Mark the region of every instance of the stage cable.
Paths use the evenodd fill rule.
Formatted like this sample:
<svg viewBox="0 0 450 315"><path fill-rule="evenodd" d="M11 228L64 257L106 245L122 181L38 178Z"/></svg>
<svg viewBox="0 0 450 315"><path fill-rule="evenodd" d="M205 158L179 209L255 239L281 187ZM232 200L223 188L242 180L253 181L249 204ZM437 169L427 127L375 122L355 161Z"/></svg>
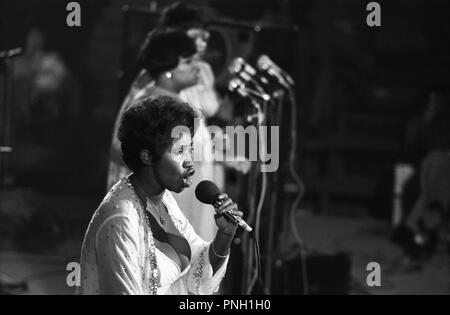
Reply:
<svg viewBox="0 0 450 315"><path fill-rule="evenodd" d="M309 286L307 272L306 246L299 234L296 218L296 210L304 194L305 190L304 184L298 174L295 168L295 164L297 145L297 117L296 100L294 92L290 87L288 90L291 109L291 148L289 156L289 169L292 177L296 183L298 188L298 194L289 212L291 230L295 240L299 247L300 251L301 266L303 289L304 296L309 294Z"/></svg>

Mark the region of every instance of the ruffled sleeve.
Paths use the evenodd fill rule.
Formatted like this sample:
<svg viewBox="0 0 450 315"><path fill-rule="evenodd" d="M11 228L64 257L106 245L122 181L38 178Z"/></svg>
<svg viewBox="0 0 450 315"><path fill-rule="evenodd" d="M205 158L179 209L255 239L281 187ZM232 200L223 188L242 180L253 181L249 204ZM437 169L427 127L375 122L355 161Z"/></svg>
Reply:
<svg viewBox="0 0 450 315"><path fill-rule="evenodd" d="M191 268L188 273L187 277L188 291L191 293L199 295L209 295L218 291L221 281L225 275L229 258L228 254L226 258L218 270L213 274L213 269L209 259L209 251L211 244L204 241L196 234L191 225L187 223L186 231L189 236L188 240L191 246L192 251Z"/></svg>
<svg viewBox="0 0 450 315"><path fill-rule="evenodd" d="M122 215L115 215L105 220L98 231L96 239L96 248L100 285L101 294L143 294L142 289L142 281L141 272L139 264L139 229L138 222L132 218Z"/></svg>

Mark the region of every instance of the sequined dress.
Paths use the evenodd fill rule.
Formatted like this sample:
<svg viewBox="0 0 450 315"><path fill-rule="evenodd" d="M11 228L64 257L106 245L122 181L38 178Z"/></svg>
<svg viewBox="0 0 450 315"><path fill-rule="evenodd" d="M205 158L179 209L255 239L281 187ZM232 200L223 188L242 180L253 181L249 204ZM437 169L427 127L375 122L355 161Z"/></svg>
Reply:
<svg viewBox="0 0 450 315"><path fill-rule="evenodd" d="M111 188L92 218L84 238L81 255L81 282L76 294L173 294L199 294L204 295L216 292L225 274L229 256L214 274L209 259L209 249L210 243L204 241L197 235L189 222L179 208L171 193L166 190L163 195L162 199L170 219L180 236L180 240L184 239L189 244L187 264L182 269L162 250L158 246L148 221L149 204L145 210L143 205L127 178L124 178Z"/></svg>

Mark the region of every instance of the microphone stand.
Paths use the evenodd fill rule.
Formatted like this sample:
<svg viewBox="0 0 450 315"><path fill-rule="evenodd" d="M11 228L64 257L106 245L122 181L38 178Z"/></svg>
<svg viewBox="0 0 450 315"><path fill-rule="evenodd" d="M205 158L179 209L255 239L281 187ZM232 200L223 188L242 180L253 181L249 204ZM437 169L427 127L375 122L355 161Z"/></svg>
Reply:
<svg viewBox="0 0 450 315"><path fill-rule="evenodd" d="M265 294L270 295L271 293L272 272L273 264L275 260L274 246L277 240L275 237L275 233L276 227L279 227L279 223L276 216L276 209L279 209L279 173L278 171L271 174L269 184L269 191L271 192L269 196L268 223L269 221L266 248L266 261L264 273L265 284L264 289ZM267 121L269 125L281 126L283 103L285 96L285 92L282 90L277 90L272 94L275 107L272 110L268 118L271 121Z"/></svg>
<svg viewBox="0 0 450 315"><path fill-rule="evenodd" d="M242 281L241 287L242 291L241 293L245 295L251 294L252 284L255 277L253 273L254 261L254 252L252 249L252 241L249 237L249 234L246 233L242 235L243 270ZM247 220L251 224L256 221L256 197L258 190L257 184L258 180L258 170L253 167L250 170L248 178L248 185L247 189L248 193L249 212ZM259 138L259 127L264 120L263 115L262 108L262 104L259 103L265 101L261 98L257 98L253 95L246 93L246 97L250 102L252 106L256 111L256 113L247 115L247 122L256 125L258 140ZM256 241L258 241L258 231L259 227L256 223L253 233Z"/></svg>
<svg viewBox="0 0 450 315"><path fill-rule="evenodd" d="M242 249L245 259L243 269L242 286L243 294L252 294L255 283L258 283L257 293L270 294L272 270L275 255L274 250L275 243L279 241L275 234L276 226L280 225L276 215L275 210L279 201L279 175L277 171L272 174L268 174L264 172L259 173L259 167L263 167L262 162L258 162L258 168L252 168L249 175L248 190L249 214L247 220L255 225L253 237L256 248L257 261L256 274L255 271L255 261L254 252L252 249L252 241L245 233L242 238ZM247 87L237 79L237 81L230 85L232 90L237 91L239 95L247 99L257 113L247 114L247 122L257 127L258 145L258 151L264 154L267 152L266 145L266 135L271 139L271 129L269 128L268 132L261 132L261 126L263 122L269 127L273 125L280 126L283 103L285 99L287 91L291 92L285 84L286 81L273 80L275 85L269 86L269 90L270 94L266 94L266 90L260 90L258 84L255 84L257 90ZM259 249L260 233L261 221L268 226L268 233L264 233L262 241L265 248L263 255L265 266L264 274L267 282L263 285L261 274L262 272ZM263 208L268 211L267 215L262 216ZM266 161L266 157L260 156L260 159ZM241 78L247 82L251 81L249 79ZM266 200L268 205L263 206ZM265 192L270 192L267 196Z"/></svg>
<svg viewBox="0 0 450 315"><path fill-rule="evenodd" d="M263 273L270 278L272 274L266 270L271 269L273 257L274 231L274 222L276 203L278 199L278 193L276 190L278 178L278 173L268 175L265 171L259 174L259 168L252 168L249 178L248 190L249 206L249 212L248 221L254 223L255 228L253 236L256 249L256 269L257 273L255 273L255 261L254 252L252 249L252 241L247 234L243 235L243 252L245 258L243 269L242 288L247 290L242 292L244 294L252 294L256 282L257 284L257 294L269 294L270 290L263 282L261 277L262 271L259 249L260 235L259 230L261 226L263 209L268 209L269 218L269 233L264 235L263 239L261 239L266 250L264 259L266 271ZM247 98L257 113L247 115L247 122L256 125L257 129L258 143L258 148L259 152L267 152L266 147L266 136L270 135L271 129L266 132L261 132L260 128L264 121L269 128L274 122L277 126L281 110L281 101L284 97L284 91L280 89L276 89L272 91L271 96L262 91L257 91L244 86L242 88L245 93L240 93L242 96ZM274 110L278 111L278 114L274 114L273 122L269 120L269 113ZM269 210L264 204L267 198ZM260 158L265 160L265 157L260 156ZM269 189L275 186L275 190ZM264 217L264 223L266 223L266 217ZM261 162L257 164L262 167ZM256 199L259 194L259 200ZM268 191L273 193L267 194Z"/></svg>
<svg viewBox="0 0 450 315"><path fill-rule="evenodd" d="M261 220L264 203L270 182L270 178L266 172L261 172L261 183L259 199L255 210L255 197L258 191L259 169L252 168L252 179L250 183L249 194L250 202L252 206L250 207L251 213L249 218L255 221L255 229L254 238L256 249L256 255L257 273L252 274L254 263L254 258L251 246L251 241L244 237L243 243L248 246L245 252L249 255L247 267L243 280L245 281L244 285L247 289L246 294L251 294L255 283L257 283L257 294L264 294L269 293L263 282L261 275L262 274L261 257L259 251L260 236L259 231L261 224ZM252 100L253 105L256 109L257 113L250 116L257 126L258 144L258 148L259 152L266 152L266 137L268 133L260 132L260 128L264 120L268 122L265 118L269 113L269 111L272 107L274 99L269 97L265 98L260 95L253 95ZM269 247L268 253L272 251L271 244L270 235L268 240L264 238L265 245ZM266 266L271 265L271 261L265 258ZM261 161L257 164L261 167ZM271 197L269 194L269 201L271 201ZM270 123L266 123L270 127Z"/></svg>
<svg viewBox="0 0 450 315"><path fill-rule="evenodd" d="M13 49L4 51L0 51L0 75L3 71L3 99L1 100L2 106L0 106L0 128L1 126L0 135L1 135L0 142L0 191L6 189L7 163L8 165L7 154L11 153L13 149L10 145L10 118L11 112L10 108L11 106L10 102L12 85L10 84L11 78L10 59L22 53L22 49L20 48Z"/></svg>
<svg viewBox="0 0 450 315"><path fill-rule="evenodd" d="M274 260L274 247L277 240L275 236L275 231L279 224L276 215L276 209L278 208L279 196L279 173L277 171L270 174L262 173L262 179L261 196L258 205L256 216L255 230L256 238L259 242L259 231L261 216L263 210L263 203L267 198L267 205L264 209L268 212L264 223L267 224L267 234L264 234L264 238L265 252L263 261L265 262L264 277L264 283L260 282L259 284L263 293L269 295L271 291L271 285L272 271ZM284 90L278 89L271 93L272 98L266 99L263 98L263 111L265 114L267 127L281 125L283 104L286 94ZM271 129L264 135L268 138L262 138L262 134L259 134L260 146L264 148L261 152L268 152L266 146L267 139L271 139ZM266 191L270 193L266 197ZM258 127L262 124L260 121ZM272 153L273 148L270 148ZM260 269L260 263L258 263ZM266 160L264 156L264 161Z"/></svg>
<svg viewBox="0 0 450 315"><path fill-rule="evenodd" d="M12 87L11 80L12 74L10 60L16 56L20 55L22 52L22 48L0 51L0 77L3 76L3 96L0 102L0 194L6 189L7 181L6 182L7 173L8 159L8 154L12 153L13 149L10 145L10 124ZM27 286L26 282L5 281L3 276L0 273L0 294L11 294L11 292L18 289L22 290L26 290Z"/></svg>

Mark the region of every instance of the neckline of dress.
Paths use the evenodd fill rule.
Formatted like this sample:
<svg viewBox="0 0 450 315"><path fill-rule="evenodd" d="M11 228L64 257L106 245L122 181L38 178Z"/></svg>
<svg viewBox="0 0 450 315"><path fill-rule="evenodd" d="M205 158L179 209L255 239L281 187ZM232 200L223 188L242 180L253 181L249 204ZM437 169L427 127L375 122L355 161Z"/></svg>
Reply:
<svg viewBox="0 0 450 315"><path fill-rule="evenodd" d="M189 262L183 270L181 270L180 266L171 258L163 251L159 249L159 248L155 246L156 250L160 253L165 256L167 260L168 260L176 267L178 272L179 272L179 276L177 278L181 277L191 268L191 264L190 260ZM180 259L180 261L182 264L181 260L181 256Z"/></svg>
<svg viewBox="0 0 450 315"><path fill-rule="evenodd" d="M143 211L145 211L149 212L149 214L153 216L153 214L143 206L142 202L136 192L134 187L129 179L129 176L127 176L122 178L123 183L127 185L130 189L132 193L137 199L139 204ZM175 222L171 212L171 208L167 205L167 203L165 199L166 198L167 190L165 190L161 199L163 203L167 210L170 219L181 237L185 238L181 231ZM183 271L181 271L181 269L176 262L171 259L168 255L158 248L155 243L155 250L164 255L168 259L176 266L178 271L179 271L180 277L184 275L190 269L191 265L191 261L189 261L189 264L185 267ZM147 228L151 230L149 226Z"/></svg>
<svg viewBox="0 0 450 315"><path fill-rule="evenodd" d="M162 214L165 210L157 209L158 208L154 201L149 197L145 196L141 196L146 199L144 200L141 198L136 190L136 188L132 183L130 179L131 174L123 178L123 181L127 184L128 184L132 191L135 196L138 199L139 203L143 210L148 212L153 216L155 217L152 212L148 209L150 203L150 205L155 211L160 218L162 217L161 212ZM169 211L170 211L165 201L166 190L164 190L161 194L161 199L162 205L166 208L166 211L171 219L173 218L172 217ZM142 189L140 189L142 194L143 193ZM149 202L146 201L148 200Z"/></svg>
<svg viewBox="0 0 450 315"><path fill-rule="evenodd" d="M167 196L168 192L167 189L165 189L162 196L161 200L167 211L168 216L175 228L175 229L181 237L185 238L183 233L182 232L182 227L178 225L180 224L179 220L174 214L167 200ZM141 208L145 211L146 211L154 217L152 213L145 207L141 199L137 193L129 178L130 175L129 175L122 178L123 182L128 185L130 189L134 195L137 199Z"/></svg>

